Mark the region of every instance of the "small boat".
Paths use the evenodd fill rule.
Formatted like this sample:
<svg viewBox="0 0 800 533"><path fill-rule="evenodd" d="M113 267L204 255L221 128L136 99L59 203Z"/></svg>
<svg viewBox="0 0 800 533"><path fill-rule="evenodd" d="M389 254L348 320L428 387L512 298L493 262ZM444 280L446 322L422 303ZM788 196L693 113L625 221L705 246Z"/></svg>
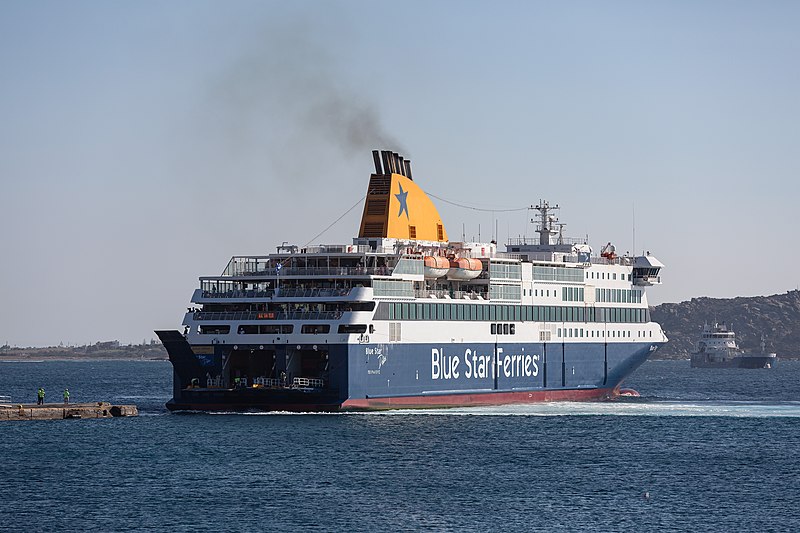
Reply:
<svg viewBox="0 0 800 533"><path fill-rule="evenodd" d="M448 279L455 280L469 280L477 278L481 273L483 269L481 261L477 259L461 257L449 261L449 269L447 273Z"/></svg>
<svg viewBox="0 0 800 533"><path fill-rule="evenodd" d="M442 277L447 274L450 267L450 262L446 257L440 256L424 256L424 279L437 279Z"/></svg>
<svg viewBox="0 0 800 533"><path fill-rule="evenodd" d="M761 352L748 352L741 349L737 344L734 331L723 324L714 323L713 325L705 324L695 351L691 355L691 368L736 368L759 369L770 369L774 367L777 360L776 353L767 353L765 340L763 335L761 341Z"/></svg>

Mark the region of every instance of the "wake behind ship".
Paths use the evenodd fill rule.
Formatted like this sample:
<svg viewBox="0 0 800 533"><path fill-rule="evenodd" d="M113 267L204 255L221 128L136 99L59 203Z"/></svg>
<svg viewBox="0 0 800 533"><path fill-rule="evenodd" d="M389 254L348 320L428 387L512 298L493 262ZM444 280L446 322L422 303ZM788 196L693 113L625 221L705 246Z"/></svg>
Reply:
<svg viewBox="0 0 800 533"><path fill-rule="evenodd" d="M659 325L651 321L644 288L659 283L662 264L649 253L640 257L618 256L609 242L597 256L585 241L564 238L555 211L560 207L541 201L531 208L537 213L537 239L512 239L500 253L495 242L451 242L434 204L412 178L410 162L392 151L372 152L376 171L370 177L359 233L351 244L304 247L282 244L273 255L233 256L220 276L202 276L183 321L183 331L157 331L173 365L173 397L167 405L172 410L241 411L325 411L485 405L547 401L605 399L616 395L623 380L667 340Z"/></svg>

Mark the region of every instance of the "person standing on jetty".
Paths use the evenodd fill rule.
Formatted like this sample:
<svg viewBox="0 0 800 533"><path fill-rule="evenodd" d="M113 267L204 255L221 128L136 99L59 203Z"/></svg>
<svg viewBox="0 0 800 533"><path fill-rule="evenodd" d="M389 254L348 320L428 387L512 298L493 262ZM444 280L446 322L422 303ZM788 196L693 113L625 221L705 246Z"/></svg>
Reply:
<svg viewBox="0 0 800 533"><path fill-rule="evenodd" d="M44 389L40 387L38 390L37 395L37 405L43 405L44 403L45 393Z"/></svg>
<svg viewBox="0 0 800 533"><path fill-rule="evenodd" d="M69 400L70 394L68 389L65 389L63 394L64 404L69 404Z"/></svg>

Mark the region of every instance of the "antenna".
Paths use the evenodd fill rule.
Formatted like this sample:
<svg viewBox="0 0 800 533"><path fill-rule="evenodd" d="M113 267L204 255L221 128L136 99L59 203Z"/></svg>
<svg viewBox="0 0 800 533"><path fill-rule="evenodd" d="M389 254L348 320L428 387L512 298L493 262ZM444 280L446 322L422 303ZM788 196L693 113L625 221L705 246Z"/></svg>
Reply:
<svg viewBox="0 0 800 533"><path fill-rule="evenodd" d="M632 205L632 247L633 255L636 256L635 234L635 202L633 202Z"/></svg>

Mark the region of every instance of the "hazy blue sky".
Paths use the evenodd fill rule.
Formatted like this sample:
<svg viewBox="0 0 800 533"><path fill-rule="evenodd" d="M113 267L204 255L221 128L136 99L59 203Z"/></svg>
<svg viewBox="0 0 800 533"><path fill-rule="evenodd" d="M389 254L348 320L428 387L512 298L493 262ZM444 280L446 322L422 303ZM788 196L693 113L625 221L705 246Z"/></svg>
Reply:
<svg viewBox="0 0 800 533"><path fill-rule="evenodd" d="M800 285L798 238L800 184L800 3L788 1L344 2L59 2L5 1L0 3L0 290L0 341L23 346L151 339L153 328L178 328L198 276L220 274L231 255L270 253L283 241L305 244L364 195L372 163L370 148L391 147L414 160L414 180L427 191L455 202L496 209L523 207L544 199L560 203L567 235L588 236L595 249L611 239L621 251L632 248L634 210L637 251L650 250L666 264L663 286L650 290L651 303L680 301L696 296L726 297L780 293ZM493 215L438 203L451 238L491 237ZM524 211L497 216L500 240L532 232ZM348 242L358 230L359 207L315 243Z"/></svg>

